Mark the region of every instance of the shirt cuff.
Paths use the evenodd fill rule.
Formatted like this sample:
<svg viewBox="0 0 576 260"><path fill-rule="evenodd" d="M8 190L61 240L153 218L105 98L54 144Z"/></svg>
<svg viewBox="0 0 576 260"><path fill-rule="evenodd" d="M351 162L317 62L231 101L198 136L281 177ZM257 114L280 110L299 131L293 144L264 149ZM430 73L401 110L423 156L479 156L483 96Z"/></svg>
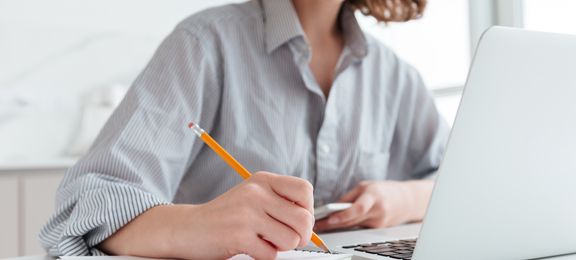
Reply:
<svg viewBox="0 0 576 260"><path fill-rule="evenodd" d="M100 185L91 185L94 189L85 190L81 189L76 190L75 195L67 199L60 207L42 230L39 236L41 242L50 256L75 255L105 255L96 246L109 237L132 220L152 207L170 204L157 196L131 184L104 183Z"/></svg>

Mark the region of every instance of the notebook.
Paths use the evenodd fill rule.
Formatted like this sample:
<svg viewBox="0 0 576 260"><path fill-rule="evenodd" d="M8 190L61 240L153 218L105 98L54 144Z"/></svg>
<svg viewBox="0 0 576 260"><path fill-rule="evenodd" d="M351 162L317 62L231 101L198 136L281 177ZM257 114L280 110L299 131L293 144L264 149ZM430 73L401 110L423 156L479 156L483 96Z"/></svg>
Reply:
<svg viewBox="0 0 576 260"><path fill-rule="evenodd" d="M352 254L333 253L333 254L321 252L312 251L296 250L290 250L292 251L279 252L276 259L281 260L301 259L308 260L346 260L352 258ZM58 259L65 260L149 260L152 258L147 258L127 256L62 256ZM249 256L245 255L238 255L229 259L232 260L249 260L254 259Z"/></svg>
<svg viewBox="0 0 576 260"><path fill-rule="evenodd" d="M303 259L306 260L344 260L353 258L351 254L333 253L333 254L321 252L314 251L292 250L291 251L279 252L276 259L279 260ZM251 256L243 255L236 255L228 260L252 260Z"/></svg>

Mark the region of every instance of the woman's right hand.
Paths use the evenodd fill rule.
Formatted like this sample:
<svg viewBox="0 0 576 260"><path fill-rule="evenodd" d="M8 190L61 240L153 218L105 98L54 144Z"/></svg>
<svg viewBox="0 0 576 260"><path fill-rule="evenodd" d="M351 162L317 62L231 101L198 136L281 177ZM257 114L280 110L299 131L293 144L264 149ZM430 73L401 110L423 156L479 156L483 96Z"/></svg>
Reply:
<svg viewBox="0 0 576 260"><path fill-rule="evenodd" d="M145 212L101 244L101 248L107 252L116 254L168 258L193 259L221 259L243 253L258 259L274 259L278 251L290 250L307 244L311 237L314 222L313 213L313 189L311 184L303 179L264 172L260 172L210 202L199 205L186 205L158 206Z"/></svg>

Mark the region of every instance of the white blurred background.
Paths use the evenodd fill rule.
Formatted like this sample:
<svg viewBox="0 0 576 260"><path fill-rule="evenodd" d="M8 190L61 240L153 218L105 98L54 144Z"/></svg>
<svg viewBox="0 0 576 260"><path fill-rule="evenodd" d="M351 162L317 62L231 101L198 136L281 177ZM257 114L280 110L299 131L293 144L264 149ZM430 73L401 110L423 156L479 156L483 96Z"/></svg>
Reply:
<svg viewBox="0 0 576 260"><path fill-rule="evenodd" d="M179 21L193 13L211 6L240 1L218 0L0 0L0 206L4 210L0 214L0 257L42 253L34 236L52 208L53 192L64 170L86 151L99 130L161 41ZM442 113L449 122L453 122L475 45L481 33L491 25L514 26L537 30L576 34L576 0L429 0L429 5L423 19L416 21L385 26L358 15L363 28L393 48L398 54L419 69L433 94Z"/></svg>
<svg viewBox="0 0 576 260"><path fill-rule="evenodd" d="M0 0L0 163L47 162L60 159L73 158L83 153L110 113L122 98L124 93L136 76L143 68L159 43L180 20L197 11L210 6L232 2L228 0L209 1L171 0L101 0L97 1L71 0Z"/></svg>

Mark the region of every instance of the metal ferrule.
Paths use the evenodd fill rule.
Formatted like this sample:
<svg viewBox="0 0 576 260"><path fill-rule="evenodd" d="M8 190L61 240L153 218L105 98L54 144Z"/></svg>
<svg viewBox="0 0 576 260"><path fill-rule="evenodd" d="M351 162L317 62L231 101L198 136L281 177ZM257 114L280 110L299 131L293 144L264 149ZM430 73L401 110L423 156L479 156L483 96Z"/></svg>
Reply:
<svg viewBox="0 0 576 260"><path fill-rule="evenodd" d="M195 124L191 127L191 128L195 134L199 137L204 133L205 133L205 130L199 127L199 125Z"/></svg>

